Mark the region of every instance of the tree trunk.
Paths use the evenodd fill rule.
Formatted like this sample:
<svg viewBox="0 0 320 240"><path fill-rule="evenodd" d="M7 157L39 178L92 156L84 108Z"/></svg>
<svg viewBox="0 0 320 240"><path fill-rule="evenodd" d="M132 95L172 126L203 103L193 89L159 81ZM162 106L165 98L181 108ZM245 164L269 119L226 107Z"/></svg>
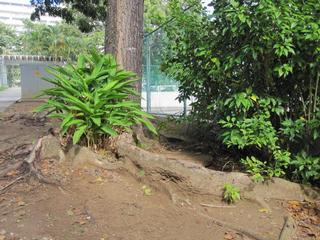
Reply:
<svg viewBox="0 0 320 240"><path fill-rule="evenodd" d="M135 72L140 78L142 74L142 55L143 33L143 24L144 0L108 0L108 5L107 9L105 51L115 56L119 65L125 69ZM141 92L141 81L138 81L135 85L135 89L139 92Z"/></svg>

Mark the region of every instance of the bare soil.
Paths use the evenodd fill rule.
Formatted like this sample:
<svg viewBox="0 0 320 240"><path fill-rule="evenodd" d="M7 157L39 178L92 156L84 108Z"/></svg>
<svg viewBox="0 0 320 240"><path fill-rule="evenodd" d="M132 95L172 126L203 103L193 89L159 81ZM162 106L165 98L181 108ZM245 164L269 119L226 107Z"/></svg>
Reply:
<svg viewBox="0 0 320 240"><path fill-rule="evenodd" d="M157 181L149 182L145 173L141 171L138 178L123 168L108 170L90 165L85 165L80 168L70 168L61 170L67 180L61 185L44 184L33 178L23 179L0 195L0 240L14 239L65 240L70 239L89 240L93 239L102 240L140 240L163 239L190 240L201 239L205 240L278 239L289 239L281 237L287 217L293 218L297 229L294 239L320 239L320 216L319 201L309 202L293 199L289 201L277 200L276 196L272 199L264 199L269 208L262 207L261 203L246 198L233 205L228 205L221 201L221 196L214 197L204 194L184 194L179 202L174 202L170 194L157 185ZM31 146L41 137L48 134L57 123L33 116L32 111L38 103L16 103L1 115L0 130L0 168L16 160L16 153ZM173 161L183 160L199 166L208 161L209 156L195 152L191 152L170 148L164 148L157 153ZM40 166L43 173L56 171L55 162L49 159ZM19 173L14 171L7 177L0 180L0 189L15 179Z"/></svg>

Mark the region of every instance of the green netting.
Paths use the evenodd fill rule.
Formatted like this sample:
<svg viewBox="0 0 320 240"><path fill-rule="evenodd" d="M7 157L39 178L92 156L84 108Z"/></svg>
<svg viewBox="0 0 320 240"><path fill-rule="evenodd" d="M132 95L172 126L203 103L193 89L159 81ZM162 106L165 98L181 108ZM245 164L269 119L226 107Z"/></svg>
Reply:
<svg viewBox="0 0 320 240"><path fill-rule="evenodd" d="M143 71L142 94L143 98L142 102L142 106L149 112L159 114L180 114L186 111L184 103L180 103L177 99L179 94L178 89L178 84L172 77L168 76L161 71L162 55L165 49L166 40L166 36L163 30L159 28L159 30L145 36L144 40L143 55Z"/></svg>

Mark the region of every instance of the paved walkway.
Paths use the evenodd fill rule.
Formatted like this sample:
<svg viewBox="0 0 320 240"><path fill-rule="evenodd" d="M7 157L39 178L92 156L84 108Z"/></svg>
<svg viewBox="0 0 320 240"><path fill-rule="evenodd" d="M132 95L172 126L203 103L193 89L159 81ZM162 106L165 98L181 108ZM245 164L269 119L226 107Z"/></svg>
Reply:
<svg viewBox="0 0 320 240"><path fill-rule="evenodd" d="M9 106L13 103L21 98L21 88L19 87L13 87L2 91L0 91L0 112L2 112Z"/></svg>

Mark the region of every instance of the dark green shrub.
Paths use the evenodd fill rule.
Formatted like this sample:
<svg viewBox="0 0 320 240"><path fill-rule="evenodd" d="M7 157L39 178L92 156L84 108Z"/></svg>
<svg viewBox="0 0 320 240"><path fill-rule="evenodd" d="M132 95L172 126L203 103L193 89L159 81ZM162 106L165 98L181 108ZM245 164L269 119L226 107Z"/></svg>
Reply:
<svg viewBox="0 0 320 240"><path fill-rule="evenodd" d="M224 115L219 122L222 128L220 133L220 137L223 143L228 147L237 149L243 157L240 162L245 166L248 173L252 174L255 181L263 181L265 176L272 177L277 177L286 176L299 181L308 182L313 182L318 181L320 177L319 156L310 150L310 146L318 140L319 123L318 114L315 114L315 118L309 121L302 118L295 120L289 119L281 120L285 113L280 101L274 98L268 97L263 98L256 95L250 89L245 92L235 94L230 98L226 99L222 108ZM274 123L279 123L280 127L278 129Z"/></svg>
<svg viewBox="0 0 320 240"><path fill-rule="evenodd" d="M213 125L219 121L222 131L220 137L225 145L237 151L248 171L259 179L263 176L284 176L300 180L307 179L317 181L315 176L318 171L315 163L320 154L320 120L319 112L320 40L320 1L316 0L303 1L299 0L276 1L268 0L250 0L246 1L232 0L216 0L211 3L213 11L209 14L197 5L186 12L176 4L171 5L175 20L165 26L169 43L165 52L162 69L179 81L180 99L195 97L192 112L198 119ZM264 98L259 98L251 92L242 92L249 87L256 93ZM305 151L305 157L301 157ZM309 173L305 174L307 168Z"/></svg>
<svg viewBox="0 0 320 240"><path fill-rule="evenodd" d="M267 95L282 99L290 111L287 117L296 119L302 116L307 119L319 106L318 97L319 93L320 27L320 1L316 0L303 1L299 0L276 1L268 0L249 0L245 1L233 0L214 0L212 4L212 13L208 14L197 6L185 11L174 4L172 12L176 19L165 26L169 41L163 64L163 70L175 77L180 83L180 93L181 99L195 97L193 112L205 119L210 121L218 114L213 111L207 111L206 107L212 105L216 106L219 100L250 87L261 96Z"/></svg>
<svg viewBox="0 0 320 240"><path fill-rule="evenodd" d="M292 166L294 170L293 172L296 179L306 183L312 181L312 182L319 181L320 179L320 156L316 157L308 155L306 152L302 151L296 156L295 157L291 163Z"/></svg>

